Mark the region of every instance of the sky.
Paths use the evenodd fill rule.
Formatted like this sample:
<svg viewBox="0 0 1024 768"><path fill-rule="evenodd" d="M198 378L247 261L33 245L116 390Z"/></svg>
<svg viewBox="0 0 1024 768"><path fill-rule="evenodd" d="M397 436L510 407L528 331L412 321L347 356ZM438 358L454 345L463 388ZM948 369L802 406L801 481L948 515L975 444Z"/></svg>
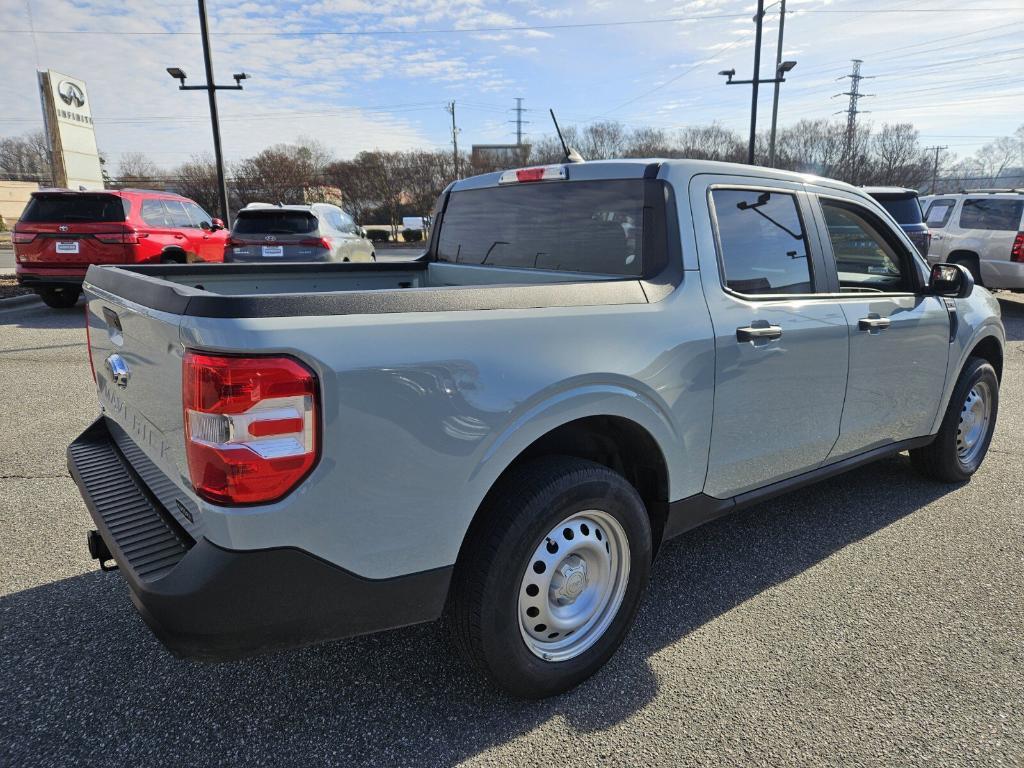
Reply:
<svg viewBox="0 0 1024 768"><path fill-rule="evenodd" d="M726 86L718 71L735 67L738 79L752 76L756 3L727 0L402 0L265 0L236 3L208 0L216 82L230 84L233 72L248 73L244 91L219 93L224 151L229 161L246 157L271 144L311 137L344 158L366 149L450 148L452 121L444 105L455 100L460 145L514 142L514 98L523 98L526 140L552 132L547 110L552 106L563 125L615 119L629 127L652 126L668 130L716 121L746 136L749 126L750 86ZM976 0L974 6L953 0L787 0L784 58L799 62L782 87L779 125L828 116L847 107L846 92L851 58L863 59L863 119L875 123L911 121L919 128L923 145L943 145L962 157L1024 123L1024 1ZM7 0L0 24L0 137L43 127L35 71L49 68L87 81L100 150L115 164L124 152L143 152L165 169L212 149L208 108L203 92L179 92L166 67L181 67L194 85L205 82L196 3L183 0L127 4L120 0ZM768 1L762 47L762 77L771 77L776 49L779 6ZM771 86L761 88L759 124L767 127L771 114Z"/></svg>

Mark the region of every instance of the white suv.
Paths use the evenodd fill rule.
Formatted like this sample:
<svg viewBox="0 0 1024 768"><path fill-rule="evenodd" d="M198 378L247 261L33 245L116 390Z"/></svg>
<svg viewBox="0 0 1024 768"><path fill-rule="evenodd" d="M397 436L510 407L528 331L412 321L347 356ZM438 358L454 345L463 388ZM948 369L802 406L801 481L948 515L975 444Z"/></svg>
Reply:
<svg viewBox="0 0 1024 768"><path fill-rule="evenodd" d="M949 262L962 264L970 270L976 282L992 289L998 288L1024 292L1024 190L981 190L956 194L928 196L926 204L925 221L932 235L928 256L929 263Z"/></svg>

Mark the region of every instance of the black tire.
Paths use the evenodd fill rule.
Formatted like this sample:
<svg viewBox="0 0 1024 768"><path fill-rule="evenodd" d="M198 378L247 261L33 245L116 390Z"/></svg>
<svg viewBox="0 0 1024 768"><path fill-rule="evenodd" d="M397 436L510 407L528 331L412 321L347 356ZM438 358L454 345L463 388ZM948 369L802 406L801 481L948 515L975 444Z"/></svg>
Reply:
<svg viewBox="0 0 1024 768"><path fill-rule="evenodd" d="M39 290L38 294L44 303L51 308L60 309L66 309L74 307L78 300L82 292L80 288L72 287L68 288L52 288Z"/></svg>
<svg viewBox="0 0 1024 768"><path fill-rule="evenodd" d="M940 481L950 483L967 481L979 468L987 453L996 425L999 401L999 383L994 368L981 358L969 358L956 383L939 431L934 441L929 445L910 451L911 461L916 470L927 477ZM979 387L986 387L990 406L987 430L980 438L981 442L976 452L972 452L965 460L960 451L959 431L969 395Z"/></svg>
<svg viewBox="0 0 1024 768"><path fill-rule="evenodd" d="M647 587L652 557L650 522L643 502L636 490L622 476L599 464L569 457L543 457L509 472L488 496L468 536L454 574L446 620L453 643L470 664L507 692L522 698L539 698L558 694L573 688L601 668L619 647L631 627ZM545 661L527 646L520 623L520 592L535 552L553 528L574 514L597 509L617 521L628 543L629 567L622 599L604 631L581 654L563 661Z"/></svg>

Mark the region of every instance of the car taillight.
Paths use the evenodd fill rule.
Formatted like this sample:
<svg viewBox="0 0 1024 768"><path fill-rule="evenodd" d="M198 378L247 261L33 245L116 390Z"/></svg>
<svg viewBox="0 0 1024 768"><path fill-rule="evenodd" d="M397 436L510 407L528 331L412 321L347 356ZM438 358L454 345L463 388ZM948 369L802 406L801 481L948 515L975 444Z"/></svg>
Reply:
<svg viewBox="0 0 1024 768"><path fill-rule="evenodd" d="M1024 263L1024 231L1018 232L1011 248L1011 261L1020 263Z"/></svg>
<svg viewBox="0 0 1024 768"><path fill-rule="evenodd" d="M325 238L307 238L309 239L304 239L299 242L300 246L314 247L323 248L329 250L331 249L331 243Z"/></svg>
<svg viewBox="0 0 1024 768"><path fill-rule="evenodd" d="M222 356L187 351L183 363L183 407L188 465L192 483L198 495L216 504L229 505L268 503L284 497L308 474L318 459L318 390L316 375L297 360L286 357L244 357Z"/></svg>
<svg viewBox="0 0 1024 768"><path fill-rule="evenodd" d="M12 234L12 242L15 244L26 244L30 243L35 239L36 235L35 233L31 233L15 231Z"/></svg>
<svg viewBox="0 0 1024 768"><path fill-rule="evenodd" d="M88 300L85 303L85 328L87 340L87 351L91 374L94 384L97 382L93 358L89 320L90 311Z"/></svg>
<svg viewBox="0 0 1024 768"><path fill-rule="evenodd" d="M564 180L568 178L567 168L561 165L550 165L504 171L499 178L498 184L519 183L553 180Z"/></svg>
<svg viewBox="0 0 1024 768"><path fill-rule="evenodd" d="M127 231L112 233L97 233L93 236L102 243L111 244L135 244L139 242L140 234L134 230L125 230ZM140 235L144 237L147 235Z"/></svg>

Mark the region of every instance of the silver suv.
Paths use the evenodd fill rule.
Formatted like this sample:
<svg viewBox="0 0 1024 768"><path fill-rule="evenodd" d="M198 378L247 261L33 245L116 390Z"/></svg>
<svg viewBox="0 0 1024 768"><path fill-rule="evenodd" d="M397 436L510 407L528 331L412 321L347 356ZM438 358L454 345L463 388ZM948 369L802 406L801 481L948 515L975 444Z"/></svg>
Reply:
<svg viewBox="0 0 1024 768"><path fill-rule="evenodd" d="M928 198L925 218L932 235L927 259L932 263L945 262L962 264L969 270L977 283L991 289L1007 289L1020 292L1024 290L1024 190L980 190L957 194L932 196Z"/></svg>
<svg viewBox="0 0 1024 768"><path fill-rule="evenodd" d="M374 248L354 219L337 206L323 203L308 205L275 205L264 203L252 203L238 212L225 252L225 262L368 262L377 261Z"/></svg>

